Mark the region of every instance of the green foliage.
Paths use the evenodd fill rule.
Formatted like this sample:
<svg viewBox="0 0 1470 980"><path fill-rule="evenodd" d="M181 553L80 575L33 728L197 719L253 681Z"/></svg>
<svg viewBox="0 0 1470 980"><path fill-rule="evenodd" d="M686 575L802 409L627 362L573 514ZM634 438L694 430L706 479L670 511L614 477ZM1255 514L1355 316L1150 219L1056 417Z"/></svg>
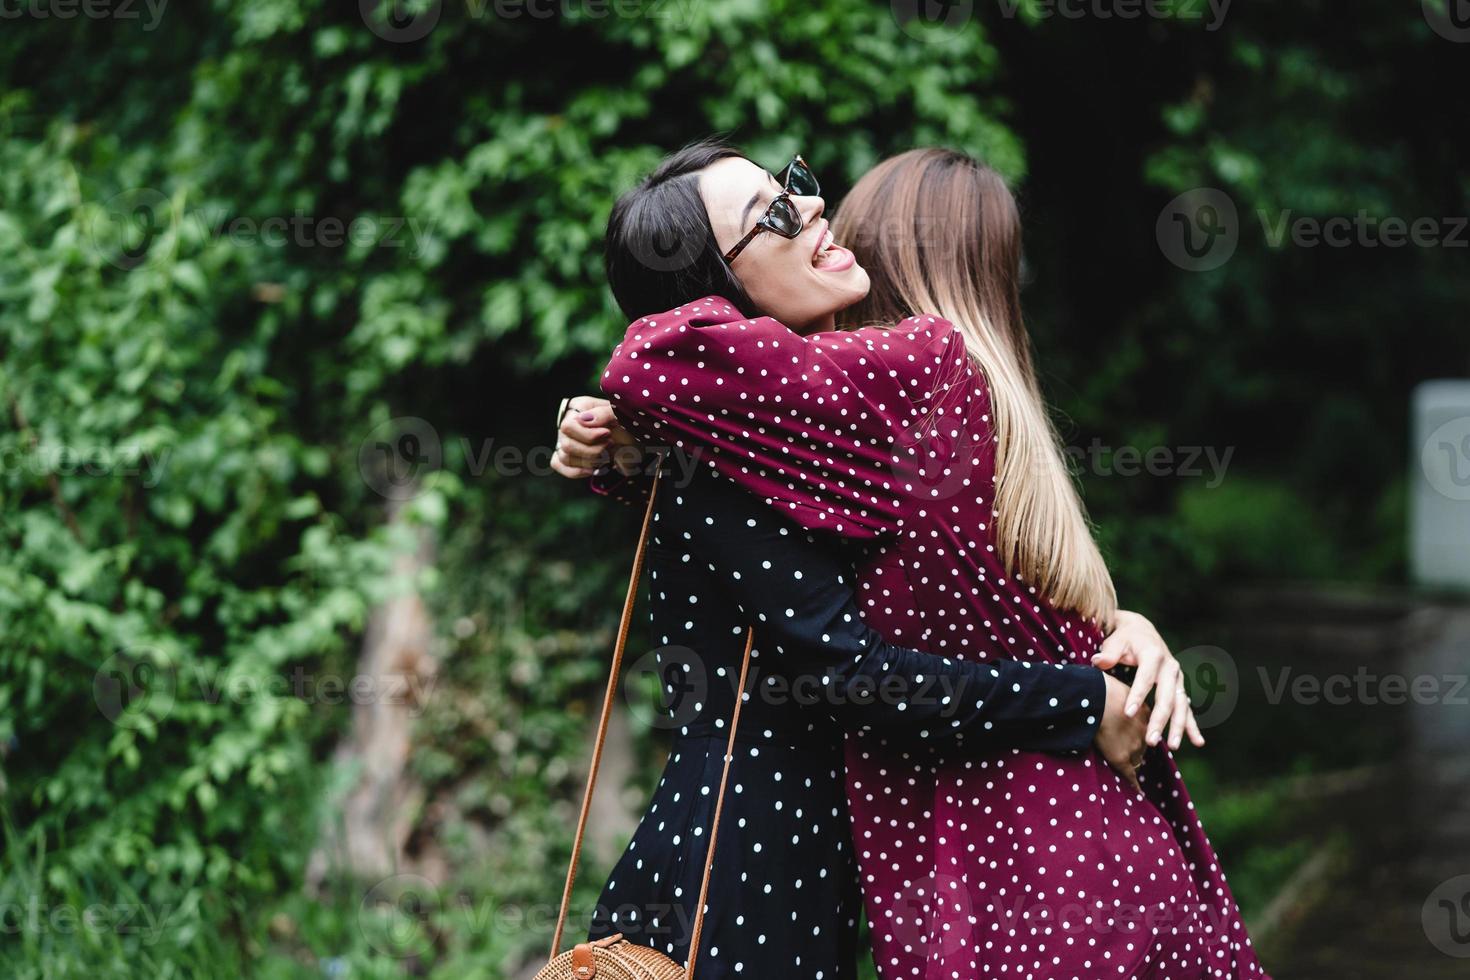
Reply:
<svg viewBox="0 0 1470 980"><path fill-rule="evenodd" d="M313 713L280 682L288 667L338 662L374 598L392 585L385 536L352 529L322 505L341 475L332 451L293 425L280 394L286 387L268 359L277 319L269 314L230 330L225 296L204 284L238 279L241 256L203 241L187 223L167 230L134 268L119 269L110 227L85 192L84 159L108 141L59 121L39 140L4 143L6 264L1 276L0 342L6 351L0 394L10 424L0 434L3 562L0 566L0 733L19 763L7 769L6 811L27 833L23 845L46 851L41 901L76 894L106 872L153 908L174 908L186 919L238 916L251 896L279 890L292 876L302 840L276 799L300 798L312 783Z"/></svg>
<svg viewBox="0 0 1470 980"><path fill-rule="evenodd" d="M980 155L1022 183L1035 279L1027 296L1044 372L1073 437L1131 445L1236 447L1226 482L1083 475L1127 604L1180 615L1216 576L1394 576L1403 562L1387 537L1403 514L1407 385L1463 359L1465 283L1450 249L1394 252L1281 250L1254 230L1221 270L1186 274L1162 260L1152 226L1165 199L1196 185L1225 187L1243 212L1463 214L1467 188L1448 81L1453 48L1401 11L1332 19L1311 3L1296 12L1240 12L1217 34L1186 16L1133 26L1059 20L1028 0L1011 19L987 8L960 29L897 22L890 5L756 0L560 6L548 17L482 2L411 5L439 19L419 40L391 42L394 26L325 0L210 0L130 21L23 17L0 41L0 683L0 807L8 822L0 900L59 909L125 905L169 912L163 932L30 930L0 953L7 975L223 975L252 966L264 976L502 973L545 940L546 922L485 931L445 914L429 950L401 960L372 944L351 884L314 901L298 894L307 853L346 776L324 763L348 713L283 685L290 676L349 676L368 610L404 584L390 572L421 523L441 537L436 573L422 581L444 636L444 667L413 764L430 797L418 827L456 870L446 891L505 910L544 904L568 845L568 812L629 536L625 515L538 476L484 468L485 448L543 446L550 409L562 394L587 389L621 324L601 279L600 235L612 200L671 147L720 129L763 162L803 151L836 197L879 158L918 144L950 144ZM444 448L446 473L391 527L357 451L381 425L402 415L427 419ZM1386 105L1426 106L1423 128L1399 135ZM643 782L658 756L645 733Z"/></svg>

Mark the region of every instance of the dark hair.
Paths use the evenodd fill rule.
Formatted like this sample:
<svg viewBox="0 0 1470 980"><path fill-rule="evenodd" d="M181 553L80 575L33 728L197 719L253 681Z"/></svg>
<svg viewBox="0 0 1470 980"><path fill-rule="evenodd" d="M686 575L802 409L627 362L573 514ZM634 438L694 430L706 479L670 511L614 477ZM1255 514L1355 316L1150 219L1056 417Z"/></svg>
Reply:
<svg viewBox="0 0 1470 980"><path fill-rule="evenodd" d="M605 268L615 299L630 321L709 295L723 295L747 317L760 313L724 258L717 244L698 185L698 172L720 160L744 155L714 137L697 141L668 156L640 185L620 196L609 217L605 248Z"/></svg>

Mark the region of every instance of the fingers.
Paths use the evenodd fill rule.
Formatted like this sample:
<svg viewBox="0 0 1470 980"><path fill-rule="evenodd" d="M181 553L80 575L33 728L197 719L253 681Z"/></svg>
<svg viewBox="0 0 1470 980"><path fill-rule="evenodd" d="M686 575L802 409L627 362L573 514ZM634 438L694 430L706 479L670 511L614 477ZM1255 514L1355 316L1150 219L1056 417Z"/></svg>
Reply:
<svg viewBox="0 0 1470 980"><path fill-rule="evenodd" d="M1189 710L1186 722L1186 727L1191 743L1197 747L1203 747L1205 744L1205 739L1200 729L1191 706Z"/></svg>
<svg viewBox="0 0 1470 980"><path fill-rule="evenodd" d="M1131 687L1125 709L1125 715L1129 717L1136 715L1145 701L1157 678L1163 658L1162 652L1155 648L1147 651L1139 658L1138 669Z"/></svg>
<svg viewBox="0 0 1470 980"><path fill-rule="evenodd" d="M574 466L561 460L557 454L553 456L550 466L557 473L569 479L581 479L594 475L595 469Z"/></svg>
<svg viewBox="0 0 1470 980"><path fill-rule="evenodd" d="M596 456L606 452L611 444L610 434L607 430L587 429L576 423L569 422L564 424L558 435L557 446L572 455Z"/></svg>
<svg viewBox="0 0 1470 980"><path fill-rule="evenodd" d="M597 396L587 395L580 395L566 399L566 407L568 411L579 414L586 411L595 409L601 406L610 406L609 400Z"/></svg>
<svg viewBox="0 0 1470 980"><path fill-rule="evenodd" d="M1138 776L1138 771L1136 767L1130 765L1119 771L1135 792L1142 793L1141 786Z"/></svg>
<svg viewBox="0 0 1470 980"><path fill-rule="evenodd" d="M1104 670L1108 670L1122 662L1124 656L1129 653L1127 638L1125 634L1115 630L1104 639L1098 653L1092 659L1092 665Z"/></svg>
<svg viewBox="0 0 1470 980"><path fill-rule="evenodd" d="M583 396L569 400L568 407L559 424L557 445L552 464L557 473L574 478L587 475L605 462L611 439L612 428L617 423L610 404L603 400Z"/></svg>
<svg viewBox="0 0 1470 980"><path fill-rule="evenodd" d="M1149 720L1147 742L1151 746L1157 746L1162 739L1165 726L1174 710L1179 682L1179 670L1177 662L1169 658L1158 673L1157 685L1153 709Z"/></svg>
<svg viewBox="0 0 1470 980"><path fill-rule="evenodd" d="M593 421L583 421L595 417L598 413L590 412L579 415L570 411L565 417L558 431L563 438L582 444L605 448L611 438L611 429L605 424L600 425Z"/></svg>
<svg viewBox="0 0 1470 980"><path fill-rule="evenodd" d="M553 456L553 462L560 460L570 467L584 469L597 469L607 460L607 452L599 447L582 443L563 437L558 442L556 452Z"/></svg>
<svg viewBox="0 0 1470 980"><path fill-rule="evenodd" d="M617 427L618 423L610 402L603 400L595 400L595 404L576 404L584 399L572 399L572 410L567 413L567 418L574 419L588 428L604 429ZM593 402L592 398L586 401Z"/></svg>
<svg viewBox="0 0 1470 980"><path fill-rule="evenodd" d="M1178 750L1181 746L1186 728L1187 719L1191 710L1182 676L1176 681L1173 712L1170 719L1168 743L1171 750Z"/></svg>

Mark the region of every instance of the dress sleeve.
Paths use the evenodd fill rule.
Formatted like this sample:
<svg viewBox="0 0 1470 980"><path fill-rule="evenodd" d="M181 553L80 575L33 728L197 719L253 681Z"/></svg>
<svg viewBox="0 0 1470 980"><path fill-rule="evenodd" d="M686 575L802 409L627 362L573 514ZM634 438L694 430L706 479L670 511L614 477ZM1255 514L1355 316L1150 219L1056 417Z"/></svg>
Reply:
<svg viewBox="0 0 1470 980"><path fill-rule="evenodd" d="M1010 748L1076 754L1090 750L1106 698L1105 679L1098 668L1076 665L1034 664L1007 659L982 662L953 659L894 645L863 623L852 591L850 568L832 545L774 514L749 495L718 480L719 487L700 489L712 515L691 532L693 545L709 560L756 631L756 650L775 656L775 664L767 663L759 684L784 683L788 689L771 693L802 703L822 706L838 725L850 730L875 729L936 747L981 752Z"/></svg>
<svg viewBox="0 0 1470 980"><path fill-rule="evenodd" d="M712 297L631 324L603 374L602 387L622 420L646 444L682 449L804 526L861 540L894 532L912 499L913 465L943 465L926 445L919 454L924 420L935 412L936 395L966 369L962 343L947 320L917 316L894 326L798 335L771 317L745 318L721 297Z"/></svg>

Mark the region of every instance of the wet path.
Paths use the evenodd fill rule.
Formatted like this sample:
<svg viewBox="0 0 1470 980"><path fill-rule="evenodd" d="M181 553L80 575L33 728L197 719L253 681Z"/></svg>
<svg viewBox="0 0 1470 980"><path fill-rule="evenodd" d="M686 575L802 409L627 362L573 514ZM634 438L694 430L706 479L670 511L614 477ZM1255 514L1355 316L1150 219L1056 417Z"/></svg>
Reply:
<svg viewBox="0 0 1470 980"><path fill-rule="evenodd" d="M1470 608L1444 606L1413 609L1400 622L1402 637L1395 671L1408 679L1411 694L1397 725L1385 726L1385 735L1400 735L1407 741L1401 762L1343 817L1352 842L1338 867L1314 891L1315 902L1268 947L1274 952L1268 965L1277 980L1433 980L1470 977L1470 684Z"/></svg>

